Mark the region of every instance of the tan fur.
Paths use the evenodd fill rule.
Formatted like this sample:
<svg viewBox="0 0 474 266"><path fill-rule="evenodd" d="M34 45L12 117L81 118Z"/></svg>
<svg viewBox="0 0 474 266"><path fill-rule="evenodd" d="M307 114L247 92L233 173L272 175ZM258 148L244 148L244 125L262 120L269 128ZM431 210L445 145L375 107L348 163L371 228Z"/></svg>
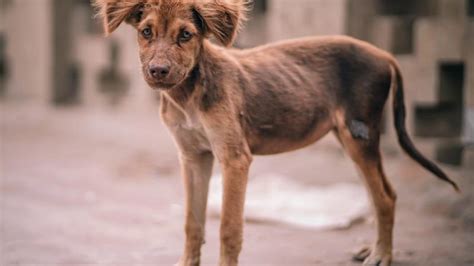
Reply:
<svg viewBox="0 0 474 266"><path fill-rule="evenodd" d="M200 265L201 246L204 241L205 217L209 180L214 159L218 160L223 172L223 201L220 233L221 237L220 265L237 265L243 239L243 216L246 186L253 155L274 154L298 149L313 143L332 130L362 173L373 202L377 219L377 239L371 249L365 249L356 257L365 260L364 265L389 265L392 257L392 235L396 195L384 174L379 150L380 126L384 105L391 89L395 93L394 110L397 131L403 148L415 159L442 179L449 180L440 169L417 153L405 132L403 94L399 68L392 56L364 42L343 36L305 38L277 43L246 50L223 48L207 39L212 36L225 47L231 45L245 16L245 2L236 0L95 0L103 20L106 33L111 33L123 20L136 28L144 78L152 88L161 90L161 117L173 135L179 151L186 194L185 247L179 265Z"/></svg>

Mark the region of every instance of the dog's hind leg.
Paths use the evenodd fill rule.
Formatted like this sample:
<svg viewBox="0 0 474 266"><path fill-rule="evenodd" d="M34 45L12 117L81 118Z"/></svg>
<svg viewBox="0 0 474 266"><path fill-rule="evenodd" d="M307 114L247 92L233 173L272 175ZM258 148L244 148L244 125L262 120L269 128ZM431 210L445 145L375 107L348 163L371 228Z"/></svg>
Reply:
<svg viewBox="0 0 474 266"><path fill-rule="evenodd" d="M364 177L365 184L371 198L376 216L377 234L377 238L371 249L365 249L355 256L354 259L364 261L364 265L390 265L392 256L392 237L394 221L396 194L392 187L389 183L384 173L379 148L379 131L378 126L366 125L359 120L357 129L361 132L355 132L349 120L342 115L338 115L336 134L345 149L357 166Z"/></svg>

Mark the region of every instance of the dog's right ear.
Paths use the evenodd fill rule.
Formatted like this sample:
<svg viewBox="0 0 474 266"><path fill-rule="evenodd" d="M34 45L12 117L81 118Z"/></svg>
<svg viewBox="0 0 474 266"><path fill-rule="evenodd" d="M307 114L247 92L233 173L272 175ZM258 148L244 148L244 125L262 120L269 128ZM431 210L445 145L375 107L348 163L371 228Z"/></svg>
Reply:
<svg viewBox="0 0 474 266"><path fill-rule="evenodd" d="M143 13L144 4L144 0L93 0L93 4L98 10L98 15L102 18L104 27L105 34L108 35L117 29L120 24L125 21L130 24L135 25L141 21Z"/></svg>

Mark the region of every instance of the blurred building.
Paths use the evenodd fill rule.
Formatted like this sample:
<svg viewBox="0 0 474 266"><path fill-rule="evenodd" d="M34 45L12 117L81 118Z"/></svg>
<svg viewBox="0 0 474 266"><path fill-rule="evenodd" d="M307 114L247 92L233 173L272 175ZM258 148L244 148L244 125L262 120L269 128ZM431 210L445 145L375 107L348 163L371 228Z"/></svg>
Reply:
<svg viewBox="0 0 474 266"><path fill-rule="evenodd" d="M146 85L141 78L134 30L130 27L121 27L111 38L104 38L100 22L96 19L89 0L1 0L1 21L0 32L2 47L2 63L7 66L8 72L2 79L5 83L2 94L4 99L42 105L85 105L90 108L101 108L105 106L127 106L132 109L142 107L144 102L156 103L155 95Z"/></svg>
<svg viewBox="0 0 474 266"><path fill-rule="evenodd" d="M273 41L310 35L347 34L370 42L395 54L399 60L405 77L406 98L409 115L409 125L411 133L421 138L434 138L437 144L433 146L432 155L445 162L456 164L474 165L474 0L466 0L255 0L249 22L237 41L238 47L249 47ZM156 94L146 87L141 77L134 34L132 27L122 27L108 39L103 38L99 23L93 19L93 11L88 0L1 0L0 46L0 94L4 101L16 101L42 105L79 105L91 108L102 108L110 106L134 109L156 104ZM392 134L392 125L387 125L387 133ZM389 124L391 116L386 115L386 119Z"/></svg>

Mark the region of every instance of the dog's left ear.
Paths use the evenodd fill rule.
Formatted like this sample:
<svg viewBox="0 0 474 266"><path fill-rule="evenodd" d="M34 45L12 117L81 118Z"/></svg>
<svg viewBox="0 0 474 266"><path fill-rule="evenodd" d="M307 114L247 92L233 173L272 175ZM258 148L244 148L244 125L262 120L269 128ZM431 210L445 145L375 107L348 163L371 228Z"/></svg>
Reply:
<svg viewBox="0 0 474 266"><path fill-rule="evenodd" d="M246 8L245 6L246 0L214 0L206 1L198 0L194 6L194 12L199 18L204 34L212 34L219 42L225 46L230 46L233 42L242 24L246 17Z"/></svg>
<svg viewBox="0 0 474 266"><path fill-rule="evenodd" d="M102 17L104 26L104 30L107 36L108 35L117 29L120 24L125 21L126 22L133 25L137 24L140 22L143 12L144 0L93 0L93 4L98 10L98 15Z"/></svg>

